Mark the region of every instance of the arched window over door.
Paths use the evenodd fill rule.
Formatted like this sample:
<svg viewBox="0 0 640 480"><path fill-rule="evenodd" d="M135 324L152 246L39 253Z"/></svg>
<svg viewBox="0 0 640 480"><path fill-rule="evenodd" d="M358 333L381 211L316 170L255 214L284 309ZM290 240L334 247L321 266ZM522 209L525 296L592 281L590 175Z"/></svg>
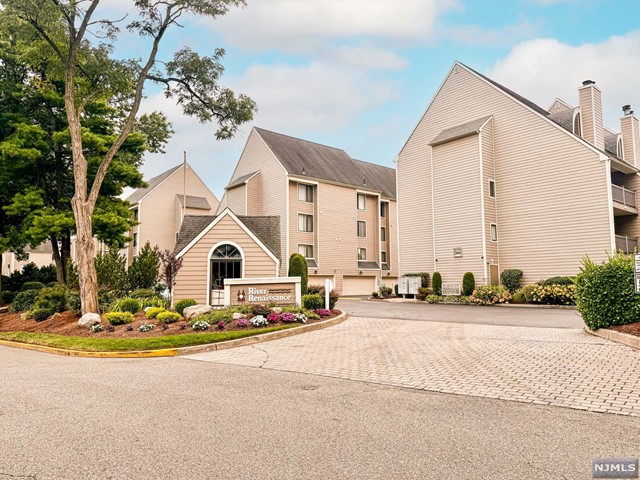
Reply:
<svg viewBox="0 0 640 480"><path fill-rule="evenodd" d="M224 279L242 278L242 269L243 255L239 248L230 244L224 244L219 246L212 252L211 259L211 290L222 290L224 287Z"/></svg>

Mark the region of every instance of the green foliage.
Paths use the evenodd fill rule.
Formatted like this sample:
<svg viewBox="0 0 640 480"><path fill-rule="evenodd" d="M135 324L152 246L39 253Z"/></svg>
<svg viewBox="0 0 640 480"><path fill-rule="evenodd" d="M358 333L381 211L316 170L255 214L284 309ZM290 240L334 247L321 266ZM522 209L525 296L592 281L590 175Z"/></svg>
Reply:
<svg viewBox="0 0 640 480"><path fill-rule="evenodd" d="M99 253L95 259L95 264L98 283L99 287L122 294L128 290L128 280L126 268L126 258L115 250L111 250L106 253Z"/></svg>
<svg viewBox="0 0 640 480"><path fill-rule="evenodd" d="M523 274L522 270L516 269L506 269L501 273L500 278L500 283L509 290L510 293L513 293L520 288L520 285L522 280Z"/></svg>
<svg viewBox="0 0 640 480"><path fill-rule="evenodd" d="M151 298L156 296L156 292L154 290L150 289L138 289L133 291L128 295L132 298L142 299L147 298Z"/></svg>
<svg viewBox="0 0 640 480"><path fill-rule="evenodd" d="M552 277L543 281L542 285L546 286L553 285L575 285L576 281L576 277L562 276Z"/></svg>
<svg viewBox="0 0 640 480"><path fill-rule="evenodd" d="M433 275L432 283L432 287L435 294L437 295L441 295L442 291L442 278L440 273L436 271Z"/></svg>
<svg viewBox="0 0 640 480"><path fill-rule="evenodd" d="M421 288L428 288L429 286L429 280L430 276L428 272L420 272L416 273L408 273L403 276L410 277L421 277Z"/></svg>
<svg viewBox="0 0 640 480"><path fill-rule="evenodd" d="M115 326L120 325L131 323L134 321L134 315L130 312L109 312L104 315L105 318L110 324Z"/></svg>
<svg viewBox="0 0 640 480"><path fill-rule="evenodd" d="M67 306L67 296L66 287L62 285L52 287L47 287L39 290L38 295L34 303L34 310L46 310L51 312L49 316L54 313L58 313L66 310Z"/></svg>
<svg viewBox="0 0 640 480"><path fill-rule="evenodd" d="M79 291L75 290L67 290L67 304L70 311L74 313L81 313L81 301Z"/></svg>
<svg viewBox="0 0 640 480"><path fill-rule="evenodd" d="M634 263L632 256L627 256L617 253L602 264L595 264L585 255L580 272L576 280L576 302L579 311L587 327L592 330L631 323L640 321L640 295L635 293Z"/></svg>
<svg viewBox="0 0 640 480"><path fill-rule="evenodd" d="M523 289L519 289L513 294L512 299L512 303L517 304L523 304L527 303L525 295Z"/></svg>
<svg viewBox="0 0 640 480"><path fill-rule="evenodd" d="M166 311L158 314L156 318L162 323L168 324L178 322L182 317L179 313Z"/></svg>
<svg viewBox="0 0 640 480"><path fill-rule="evenodd" d="M30 312L33 319L39 322L46 320L55 314L60 313L52 309L37 307Z"/></svg>
<svg viewBox="0 0 640 480"><path fill-rule="evenodd" d="M320 294L323 303L321 308L324 308L325 290L324 285L312 285L308 287L307 292L309 294ZM329 294L330 298L329 301L330 305L330 309L335 308L335 305L339 299L340 295L334 290L331 290Z"/></svg>
<svg viewBox="0 0 640 480"><path fill-rule="evenodd" d="M478 287L469 298L470 302L480 305L493 305L497 303L509 303L512 297L508 289L503 286L489 285Z"/></svg>
<svg viewBox="0 0 640 480"><path fill-rule="evenodd" d="M41 283L44 285L56 281L56 274L55 269L51 266L45 266L38 268L36 264L32 262L23 266L21 271L14 271L8 276L2 276L2 290L17 292L21 291L23 285L28 282L36 282Z"/></svg>
<svg viewBox="0 0 640 480"><path fill-rule="evenodd" d="M7 291L2 291L1 294L2 304L5 305L11 304L17 294L15 292Z"/></svg>
<svg viewBox="0 0 640 480"><path fill-rule="evenodd" d="M306 295L308 288L307 289L308 281L308 268L306 260L300 253L295 253L290 256L289 263L288 277L301 277L301 285L302 295Z"/></svg>
<svg viewBox="0 0 640 480"><path fill-rule="evenodd" d="M217 309L205 314L198 317L190 322L192 324L198 320L203 320L212 325L216 324L221 321L228 323L232 321L234 313L252 313L247 311L242 312L240 307L226 307L228 308Z"/></svg>
<svg viewBox="0 0 640 480"><path fill-rule="evenodd" d="M282 307L282 312L285 313L301 314L306 312L306 309L302 307L299 307L295 305L289 305Z"/></svg>
<svg viewBox="0 0 640 480"><path fill-rule="evenodd" d="M158 246L152 248L148 241L141 249L129 268L128 273L130 288L135 289L151 289L156 285L157 281L160 262L158 255Z"/></svg>
<svg viewBox="0 0 640 480"><path fill-rule="evenodd" d="M142 305L140 300L128 297L126 297L115 301L111 306L110 311L113 312L129 312L133 314L137 313L142 309Z"/></svg>
<svg viewBox="0 0 640 480"><path fill-rule="evenodd" d="M418 289L418 291L416 295L416 299L422 301L426 300L427 297L434 294L434 292L431 288L427 288L423 287Z"/></svg>
<svg viewBox="0 0 640 480"><path fill-rule="evenodd" d="M372 297L374 298L378 298L380 296L378 292L377 291L373 291L372 293Z"/></svg>
<svg viewBox="0 0 640 480"><path fill-rule="evenodd" d="M10 308L11 312L15 313L24 311L31 310L35 302L39 292L38 290L26 290L28 291L21 292L16 295L12 303Z"/></svg>
<svg viewBox="0 0 640 480"><path fill-rule="evenodd" d="M427 303L431 304L435 304L440 303L440 302L442 299L442 297L438 295L432 294L434 295L428 295L426 298Z"/></svg>
<svg viewBox="0 0 640 480"><path fill-rule="evenodd" d="M106 312L110 310L110 308L116 299L114 293L104 288L100 288L98 293L99 297L99 304L101 312Z"/></svg>
<svg viewBox="0 0 640 480"><path fill-rule="evenodd" d="M46 287L45 286L42 282L32 281L34 282L26 282L22 285L21 290L21 291L34 290L40 290Z"/></svg>
<svg viewBox="0 0 640 480"><path fill-rule="evenodd" d="M150 308L146 311L145 316L149 319L155 319L158 315L159 314L167 311L166 309L158 307L153 307L151 308Z"/></svg>
<svg viewBox="0 0 640 480"><path fill-rule="evenodd" d="M141 308L144 309L148 307L152 307L168 309L169 303L166 298L157 296L152 296L154 297L150 297L138 298L141 304Z"/></svg>
<svg viewBox="0 0 640 480"><path fill-rule="evenodd" d="M386 298L390 297L393 293L393 289L383 284L384 285L381 285L379 290L379 294L382 298Z"/></svg>
<svg viewBox="0 0 640 480"><path fill-rule="evenodd" d="M463 275L462 286L462 295L467 296L471 295L475 289L475 278L472 272L467 272Z"/></svg>
<svg viewBox="0 0 640 480"><path fill-rule="evenodd" d="M535 285L531 293L532 299L532 303L552 305L575 305L575 296L576 288L575 284L567 285L560 285L552 284L547 286L541 285Z"/></svg>
<svg viewBox="0 0 640 480"><path fill-rule="evenodd" d="M442 299L443 302L448 303L460 303L460 298L465 297L463 296L444 296Z"/></svg>
<svg viewBox="0 0 640 480"><path fill-rule="evenodd" d="M302 296L302 304L303 308L310 310L314 310L324 308L324 301L323 297L319 294L309 294Z"/></svg>
<svg viewBox="0 0 640 480"><path fill-rule="evenodd" d="M184 310L186 308L192 306L197 305L197 301L193 299L182 299L178 301L177 301L175 305L175 309L177 313L181 316L183 316Z"/></svg>
<svg viewBox="0 0 640 480"><path fill-rule="evenodd" d="M79 290L79 275L77 266L72 259L68 259L66 267L66 283L67 287L73 290Z"/></svg>

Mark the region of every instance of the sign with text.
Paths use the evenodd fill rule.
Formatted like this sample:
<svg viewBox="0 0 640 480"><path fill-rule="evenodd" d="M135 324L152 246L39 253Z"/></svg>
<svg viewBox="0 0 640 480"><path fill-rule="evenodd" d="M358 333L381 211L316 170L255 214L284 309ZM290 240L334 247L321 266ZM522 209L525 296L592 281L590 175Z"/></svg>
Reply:
<svg viewBox="0 0 640 480"><path fill-rule="evenodd" d="M443 297L444 296L460 296L461 294L461 287L459 283L442 283L442 287L441 288Z"/></svg>
<svg viewBox="0 0 640 480"><path fill-rule="evenodd" d="M295 304L299 305L301 302L301 286L299 277L285 277L281 278L257 279L229 279L225 280L225 305L261 304L262 305L270 304L285 305Z"/></svg>
<svg viewBox="0 0 640 480"><path fill-rule="evenodd" d="M454 247L453 250L453 254L454 258L462 258L463 256L462 251L462 247Z"/></svg>
<svg viewBox="0 0 640 480"><path fill-rule="evenodd" d="M636 294L640 294L640 253L635 253L634 255L634 259L635 281L635 290Z"/></svg>

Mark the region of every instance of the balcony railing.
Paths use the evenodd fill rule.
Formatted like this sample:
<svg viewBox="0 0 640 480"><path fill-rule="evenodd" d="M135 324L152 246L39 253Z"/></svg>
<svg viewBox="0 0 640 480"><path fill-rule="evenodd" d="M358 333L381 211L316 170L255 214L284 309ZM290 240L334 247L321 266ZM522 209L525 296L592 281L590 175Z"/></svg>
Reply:
<svg viewBox="0 0 640 480"><path fill-rule="evenodd" d="M615 236L616 245L616 249L622 251L626 254L630 254L638 251L638 239L636 238L619 235Z"/></svg>
<svg viewBox="0 0 640 480"><path fill-rule="evenodd" d="M611 184L612 190L613 201L633 208L637 208L636 203L636 192L614 184Z"/></svg>

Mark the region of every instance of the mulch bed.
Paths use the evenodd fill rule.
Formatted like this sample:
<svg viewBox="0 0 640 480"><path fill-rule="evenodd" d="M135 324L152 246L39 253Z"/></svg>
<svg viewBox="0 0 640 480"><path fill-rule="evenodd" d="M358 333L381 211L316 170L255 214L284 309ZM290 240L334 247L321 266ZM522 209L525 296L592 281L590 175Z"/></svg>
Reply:
<svg viewBox="0 0 640 480"><path fill-rule="evenodd" d="M640 322L635 322L637 323L633 323L622 325L609 327L608 329L618 331L618 332L632 335L640 337Z"/></svg>
<svg viewBox="0 0 640 480"><path fill-rule="evenodd" d="M146 319L143 312L136 313L134 322L129 324L116 326L112 333L107 330L109 323L103 319L104 331L95 333L88 329L78 326L80 315L69 312L64 312L42 322L37 322L33 320L22 320L19 314L0 313L0 332L9 332L20 331L36 333L44 333L80 337L109 338L146 338L170 335L202 333L210 333L218 331L214 325L204 332L195 331L189 326L181 330L180 326L184 321L168 324L168 329L163 331L163 324L157 320ZM226 324L223 331L246 330L258 329L251 326L247 328L238 328L235 320ZM318 320L308 319L307 324L315 323L335 317L342 312L333 309L332 316ZM153 324L156 328L148 332L140 332L139 327L144 324ZM268 327L280 326L289 324L282 322L268 323ZM134 328L130 332L125 329L130 326Z"/></svg>

